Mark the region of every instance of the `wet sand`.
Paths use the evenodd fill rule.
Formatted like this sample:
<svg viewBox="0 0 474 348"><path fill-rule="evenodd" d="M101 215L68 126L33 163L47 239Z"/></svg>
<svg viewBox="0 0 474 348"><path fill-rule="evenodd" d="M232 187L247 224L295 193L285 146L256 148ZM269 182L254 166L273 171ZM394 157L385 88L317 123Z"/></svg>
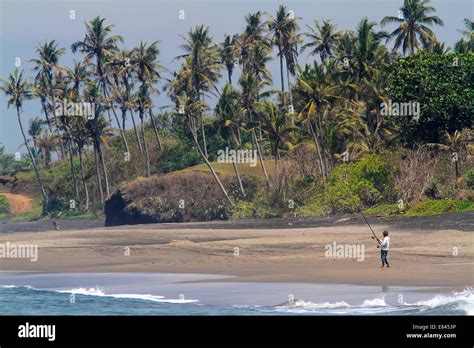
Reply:
<svg viewBox="0 0 474 348"><path fill-rule="evenodd" d="M463 213L421 218L399 218L388 221L370 219L378 236L385 229L390 230L391 244L390 257L391 269L380 270L379 252L368 228L359 218L333 217L329 219L251 220L199 223L122 226L116 227L96 227L98 222L81 225L79 221L74 222L74 229L67 229L67 224L63 224L60 231L50 231L49 222L30 223L30 229L40 232L28 232L28 222L16 228L14 223L4 223L0 230L0 244L10 243L39 245L38 262L32 262L28 259L2 258L0 262L0 270L27 270L45 272L150 272L214 274L235 276L223 280L229 282L289 282L353 284L387 286L392 285L446 287L461 289L474 284L474 212ZM364 245L364 259L325 257L326 245L334 244Z"/></svg>

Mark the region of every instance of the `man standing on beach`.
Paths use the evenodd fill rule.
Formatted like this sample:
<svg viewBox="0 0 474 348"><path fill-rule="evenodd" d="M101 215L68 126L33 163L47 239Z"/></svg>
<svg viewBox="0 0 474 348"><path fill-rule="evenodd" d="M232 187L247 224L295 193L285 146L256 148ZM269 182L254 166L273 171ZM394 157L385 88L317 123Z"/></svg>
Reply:
<svg viewBox="0 0 474 348"><path fill-rule="evenodd" d="M382 241L379 240L381 251L381 258L382 264L381 268L384 269L385 264L388 268L390 268L388 261L388 253L390 241L390 239L388 235L388 231L383 231L383 237Z"/></svg>

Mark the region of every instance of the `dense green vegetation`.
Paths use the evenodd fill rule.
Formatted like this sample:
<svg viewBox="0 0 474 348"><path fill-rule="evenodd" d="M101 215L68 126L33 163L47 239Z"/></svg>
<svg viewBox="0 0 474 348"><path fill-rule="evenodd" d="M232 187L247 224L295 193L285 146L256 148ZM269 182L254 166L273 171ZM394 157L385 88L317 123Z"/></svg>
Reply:
<svg viewBox="0 0 474 348"><path fill-rule="evenodd" d="M0 218L5 218L10 212L10 205L6 197L0 194Z"/></svg>
<svg viewBox="0 0 474 348"><path fill-rule="evenodd" d="M381 22L382 27L391 26L392 33L377 30L377 23L365 18L352 30L341 31L329 20L317 21L303 33L295 17L282 4L274 15L255 12L245 16L243 31L216 42L205 25L192 28L182 39L183 54L175 58L182 63L177 71L168 72L159 61L159 42L143 43L130 50L121 47L122 38L104 18L98 17L87 22L83 39L72 43L71 51L79 56L73 67L61 66L60 60L66 49L51 41L38 45L36 58L31 59L34 75L31 81L24 71L16 70L4 80L1 88L8 98L8 106L15 109L28 155L17 160L0 146L0 175L15 176L14 190L41 195L42 214L77 216L100 213L107 201L125 187L135 187L143 196L131 196L125 209L149 216L153 221L169 221L176 216L178 195L191 191L192 210L181 216L183 220L196 218L243 217L306 216L365 210L376 213L397 207L395 213L417 214L472 210L474 178L473 117L474 84L473 21L467 18L459 41L451 51L437 40L433 27L444 24L428 1L405 0L401 9L402 17L385 17ZM201 172L209 176L215 186L211 190L207 184L183 191L173 189L174 175L182 175L202 183ZM38 99L44 118L30 118L28 129L22 126L22 105L32 98ZM251 152L254 163L219 163L219 152L232 150ZM139 189L142 178L156 176L145 183L166 184L167 189ZM156 102L158 93L165 93L171 101L171 107L159 107ZM267 63L275 58L279 64L279 76L271 76ZM311 62L302 66L298 60L300 53L309 54ZM210 206L201 202L209 194ZM81 114L90 105L90 114Z"/></svg>

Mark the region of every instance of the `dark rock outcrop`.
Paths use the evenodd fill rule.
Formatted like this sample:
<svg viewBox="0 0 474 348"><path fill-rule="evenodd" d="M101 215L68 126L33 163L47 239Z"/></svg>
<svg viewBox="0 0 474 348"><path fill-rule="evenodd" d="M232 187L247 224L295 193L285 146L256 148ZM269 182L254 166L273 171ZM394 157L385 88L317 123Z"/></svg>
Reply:
<svg viewBox="0 0 474 348"><path fill-rule="evenodd" d="M206 221L220 219L227 219L230 208L211 174L202 172L183 172L159 175L147 178L139 178L131 182L121 185L110 197L106 202L104 207L106 219L105 226L113 226L129 224L138 224L172 222L199 221ZM222 182L226 187L229 183L227 178L221 177Z"/></svg>

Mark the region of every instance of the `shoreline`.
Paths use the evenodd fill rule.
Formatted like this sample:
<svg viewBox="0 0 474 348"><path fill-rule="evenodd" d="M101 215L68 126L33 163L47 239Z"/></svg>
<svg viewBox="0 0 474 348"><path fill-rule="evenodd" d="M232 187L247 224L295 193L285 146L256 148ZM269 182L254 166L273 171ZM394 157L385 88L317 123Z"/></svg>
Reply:
<svg viewBox="0 0 474 348"><path fill-rule="evenodd" d="M385 287L366 285L311 283L274 283L244 282L237 284L222 281L222 276L206 274L130 273L38 273L13 274L9 272L2 272L0 292L7 300L6 312L15 315L26 314L31 306L50 316L52 310L57 315L121 315L125 314L150 315L218 315L287 315L296 314L319 315L358 315L445 314L472 315L472 289L433 288L425 286L389 286ZM23 300L20 306L10 304L16 302L19 297ZM72 296L75 302L69 302Z"/></svg>
<svg viewBox="0 0 474 348"><path fill-rule="evenodd" d="M223 282L271 282L392 286L426 286L461 290L474 284L474 243L471 228L474 214L463 214L465 220L460 219L459 214L441 216L421 226L419 218L415 222L371 221L377 234L386 229L390 230L391 244L390 259L392 263L389 270L380 270L379 252L366 226L356 219L339 222L310 219L267 221L256 220L254 227L251 220L227 228L233 222L134 225L126 226L89 228L85 224L84 229L35 232L13 231L0 234L0 244L9 243L37 245L39 250L37 263L24 259L0 259L0 269L5 270L36 271L50 273L65 272L118 273L122 272L181 273L232 275ZM335 243L365 246L363 261L359 262L354 258L333 258L325 256L325 246ZM265 228L265 224L275 223L276 228ZM458 255L453 256L453 248L458 248ZM445 223L441 226L435 222L440 219ZM319 227L305 227L312 223Z"/></svg>

